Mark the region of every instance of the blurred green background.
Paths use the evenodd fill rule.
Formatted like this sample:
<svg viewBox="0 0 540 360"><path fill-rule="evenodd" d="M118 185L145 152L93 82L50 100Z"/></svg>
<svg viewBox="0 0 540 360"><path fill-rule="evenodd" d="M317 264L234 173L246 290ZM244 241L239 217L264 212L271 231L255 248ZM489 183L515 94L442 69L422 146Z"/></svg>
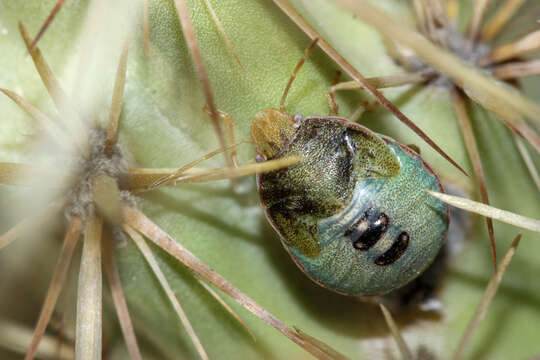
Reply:
<svg viewBox="0 0 540 360"><path fill-rule="evenodd" d="M208 116L203 113L204 97L184 41L172 0L150 0L151 54L147 58L142 51L142 10L132 4L68 0L39 45L52 68L86 119L106 119L124 31L132 36L119 141L134 167L178 167L220 146ZM285 323L296 326L354 359L373 359L396 351L378 308L319 288L297 269L266 222L259 204L253 177L240 180L241 192L232 192L229 181L182 185L141 195L141 209L174 238ZM238 139L248 137L251 120L259 110L277 106L288 77L310 41L271 1L258 0L246 1L210 0L245 70L234 61L202 1L190 0L189 5L218 108L233 116ZM540 352L540 289L539 236L527 231L488 314L466 355L472 359L524 359ZM166 276L177 295L210 357L222 359L254 358L299 359L310 355L226 297L258 338L254 343L245 330L204 290L183 266L157 248L152 247ZM395 313L408 343L415 351L423 346L444 359L454 349L493 271L485 221L473 215L473 225L461 251L452 261L440 293L444 308L441 317ZM32 327L37 318L63 236L63 216L58 215L40 230L0 252L0 318ZM196 352L152 273L134 245L130 242L117 250L122 281L139 339L149 358L196 358ZM540 219L540 196L516 149L511 134L498 120L478 107L470 107L473 124L483 162L492 205ZM379 35L327 0L293 0L293 4L318 31L365 76L384 76L403 72L388 55ZM0 86L17 92L43 110L53 109L16 28L20 19L34 35L57 1L4 1L0 1ZM419 86L385 90L384 94L472 174L447 93L441 89ZM2 95L1 102L0 160L49 164L56 159L35 142L41 130L16 106ZM300 71L287 100L288 111L305 115L327 114L328 107L324 96L338 67L318 48ZM385 110L380 109L363 117L360 122L401 142L419 146L424 158L436 169L445 183L456 186L477 199L474 183L456 170ZM5 231L22 216L15 204L37 197L34 190L0 186L0 231ZM106 294L104 332L106 353L114 359L128 358L109 298ZM540 4L534 0L525 3L503 37L513 39L529 30L540 16ZM410 3L397 0L375 1L402 23L414 24ZM518 229L495 222L498 254L503 255ZM338 94L341 116L346 116L368 95L350 92ZM540 97L540 77L534 76L521 83L526 96L537 101ZM72 327L75 307L73 288L64 301L66 330ZM240 162L250 161L255 154L252 145L241 145ZM90 36L83 35L87 15L101 13L90 26ZM224 166L223 157L215 157L204 166ZM0 350L1 358L19 358L10 351ZM463 0L463 24L470 9ZM75 260L71 284L75 283L78 264ZM132 11L121 10L127 4ZM538 154L533 159L540 165Z"/></svg>

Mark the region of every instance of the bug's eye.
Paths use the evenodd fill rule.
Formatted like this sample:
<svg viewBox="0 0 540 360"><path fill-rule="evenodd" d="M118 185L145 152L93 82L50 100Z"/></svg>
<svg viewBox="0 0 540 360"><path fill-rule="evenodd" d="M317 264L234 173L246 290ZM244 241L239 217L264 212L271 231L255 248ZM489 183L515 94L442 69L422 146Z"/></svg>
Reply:
<svg viewBox="0 0 540 360"><path fill-rule="evenodd" d="M295 114L293 118L293 122L295 127L299 127L303 120L303 115L299 114Z"/></svg>
<svg viewBox="0 0 540 360"><path fill-rule="evenodd" d="M410 237L407 232L403 231L397 236L396 240L388 250L381 255L375 260L375 264L382 266L390 265L399 259L403 255L407 248L409 243Z"/></svg>
<svg viewBox="0 0 540 360"><path fill-rule="evenodd" d="M384 213L375 213L371 208L362 216L358 222L354 223L352 227L345 232L345 236L349 236L351 238L354 248L365 251L375 245L384 234L388 228L390 220L388 216Z"/></svg>

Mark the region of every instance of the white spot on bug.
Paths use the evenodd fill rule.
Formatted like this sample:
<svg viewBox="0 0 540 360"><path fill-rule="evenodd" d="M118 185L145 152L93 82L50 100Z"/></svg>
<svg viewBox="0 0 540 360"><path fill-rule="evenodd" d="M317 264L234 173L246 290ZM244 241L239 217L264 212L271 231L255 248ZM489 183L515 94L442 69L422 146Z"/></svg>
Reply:
<svg viewBox="0 0 540 360"><path fill-rule="evenodd" d="M303 121L304 118L303 117L301 114L296 114L293 119L294 123L294 127L297 128L298 128Z"/></svg>
<svg viewBox="0 0 540 360"><path fill-rule="evenodd" d="M438 299L434 297L432 297L423 302L419 305L420 310L428 312L440 312L442 311L444 307L442 302Z"/></svg>

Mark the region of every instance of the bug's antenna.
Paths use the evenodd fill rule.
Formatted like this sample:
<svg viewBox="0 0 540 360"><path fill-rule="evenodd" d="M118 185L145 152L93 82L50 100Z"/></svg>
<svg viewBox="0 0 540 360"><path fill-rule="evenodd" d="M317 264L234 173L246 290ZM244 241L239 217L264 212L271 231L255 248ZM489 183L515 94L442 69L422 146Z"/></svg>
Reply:
<svg viewBox="0 0 540 360"><path fill-rule="evenodd" d="M296 76L296 75L304 63L305 61L312 51L317 43L319 39L317 36L305 51L303 56L297 64L292 73L286 86L280 102L280 111L285 111L285 101L291 86Z"/></svg>

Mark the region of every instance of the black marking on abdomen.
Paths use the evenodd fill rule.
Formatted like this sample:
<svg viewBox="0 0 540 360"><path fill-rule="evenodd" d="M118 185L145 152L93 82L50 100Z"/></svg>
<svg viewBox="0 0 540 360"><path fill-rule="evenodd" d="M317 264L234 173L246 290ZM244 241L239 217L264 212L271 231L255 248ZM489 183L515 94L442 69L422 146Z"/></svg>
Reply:
<svg viewBox="0 0 540 360"><path fill-rule="evenodd" d="M354 248L363 251L367 250L376 244L382 237L388 228L390 220L386 214L381 212L376 212L372 207L363 214L361 218L352 225L352 227L347 230L344 235L351 238Z"/></svg>
<svg viewBox="0 0 540 360"><path fill-rule="evenodd" d="M381 255L375 260L375 264L382 266L386 266L391 264L398 260L402 256L406 250L408 246L410 238L409 234L404 231L397 236L396 240L388 250Z"/></svg>

